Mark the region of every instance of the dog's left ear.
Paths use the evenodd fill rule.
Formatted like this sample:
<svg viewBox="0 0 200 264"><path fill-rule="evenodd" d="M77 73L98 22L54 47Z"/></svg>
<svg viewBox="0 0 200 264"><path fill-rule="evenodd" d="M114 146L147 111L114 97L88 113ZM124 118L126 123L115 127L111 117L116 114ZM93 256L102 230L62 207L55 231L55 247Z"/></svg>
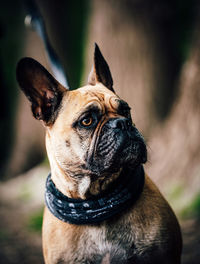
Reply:
<svg viewBox="0 0 200 264"><path fill-rule="evenodd" d="M42 120L45 125L49 126L54 123L55 119L56 119L59 107L64 94L68 91L37 61L31 58L24 58L19 61L16 72L17 80L22 90L25 94L31 103L31 106L34 117L39 120Z"/></svg>
<svg viewBox="0 0 200 264"><path fill-rule="evenodd" d="M88 84L92 85L96 85L97 81L101 83L109 89L114 92L113 85L113 80L110 71L109 67L100 50L97 44L95 42L94 60L94 64L92 70L89 75L88 80Z"/></svg>

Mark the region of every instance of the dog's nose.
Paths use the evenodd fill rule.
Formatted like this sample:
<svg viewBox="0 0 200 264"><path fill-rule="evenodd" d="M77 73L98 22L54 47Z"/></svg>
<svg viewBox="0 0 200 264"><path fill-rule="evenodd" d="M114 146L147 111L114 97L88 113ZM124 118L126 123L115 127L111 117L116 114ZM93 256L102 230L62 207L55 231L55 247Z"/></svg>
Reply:
<svg viewBox="0 0 200 264"><path fill-rule="evenodd" d="M106 126L113 129L128 130L132 127L132 123L130 119L126 118L113 118L109 120L106 125L108 125Z"/></svg>

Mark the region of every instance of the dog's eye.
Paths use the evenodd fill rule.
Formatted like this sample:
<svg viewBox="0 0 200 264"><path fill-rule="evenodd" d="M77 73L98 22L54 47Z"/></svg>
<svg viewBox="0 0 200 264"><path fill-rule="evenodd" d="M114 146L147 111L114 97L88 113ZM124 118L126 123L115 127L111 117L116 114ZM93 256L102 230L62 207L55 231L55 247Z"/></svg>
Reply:
<svg viewBox="0 0 200 264"><path fill-rule="evenodd" d="M86 117L81 120L81 125L87 127L91 125L92 125L93 121L93 118L90 116Z"/></svg>

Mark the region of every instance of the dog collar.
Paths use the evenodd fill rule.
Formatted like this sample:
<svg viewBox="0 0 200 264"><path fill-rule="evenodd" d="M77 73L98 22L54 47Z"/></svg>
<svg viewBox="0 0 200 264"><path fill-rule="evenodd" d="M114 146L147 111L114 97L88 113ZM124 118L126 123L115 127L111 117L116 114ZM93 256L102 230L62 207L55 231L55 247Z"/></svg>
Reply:
<svg viewBox="0 0 200 264"><path fill-rule="evenodd" d="M103 195L84 200L80 199L73 199L66 196L59 191L51 179L51 172L48 176L46 181L45 200L47 206L50 211L54 216L63 221L72 224L82 225L83 224L94 224L99 223L105 220L110 218L126 209L135 203L139 197L143 190L145 177L144 172L143 165L136 167L136 169L122 172L123 175L119 175L119 181L111 191L107 192Z"/></svg>

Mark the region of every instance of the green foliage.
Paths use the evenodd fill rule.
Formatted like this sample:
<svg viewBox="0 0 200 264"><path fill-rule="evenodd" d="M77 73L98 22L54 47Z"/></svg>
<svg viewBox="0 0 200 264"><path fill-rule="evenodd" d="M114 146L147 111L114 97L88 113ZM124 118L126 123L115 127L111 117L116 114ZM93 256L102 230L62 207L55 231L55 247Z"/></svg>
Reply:
<svg viewBox="0 0 200 264"><path fill-rule="evenodd" d="M47 156L45 156L45 157L41 163L41 165L48 166L49 168L49 160Z"/></svg>
<svg viewBox="0 0 200 264"><path fill-rule="evenodd" d="M11 152L14 141L15 132L14 121L17 113L16 108L17 104L18 94L15 75L16 64L23 46L24 28L22 5L22 1L18 0L14 1L9 0L7 1L2 1L0 11L0 78L1 98L0 111L0 150L1 148L0 157L0 177L3 178L6 170L6 162Z"/></svg>
<svg viewBox="0 0 200 264"><path fill-rule="evenodd" d="M32 200L31 199L31 195L32 197L30 187L28 184L24 184L21 188L18 196L19 200L24 201L24 202Z"/></svg>
<svg viewBox="0 0 200 264"><path fill-rule="evenodd" d="M8 231L4 229L0 229L0 241L3 241L8 239L9 237L9 235Z"/></svg>
<svg viewBox="0 0 200 264"><path fill-rule="evenodd" d="M41 209L30 216L29 218L27 228L28 226L28 230L35 232L41 232L43 219L43 208Z"/></svg>
<svg viewBox="0 0 200 264"><path fill-rule="evenodd" d="M166 195L167 199L174 210L179 217L183 219L196 218L200 218L200 193L198 193L191 195L191 194L184 185L176 183L175 183L166 191Z"/></svg>
<svg viewBox="0 0 200 264"><path fill-rule="evenodd" d="M168 199L171 201L178 199L181 197L184 191L184 190L183 186L179 185L175 185L170 191L168 195Z"/></svg>
<svg viewBox="0 0 200 264"><path fill-rule="evenodd" d="M59 35L56 31L54 34L56 34L57 43L58 45L59 40L61 44L60 53L59 55L59 49L57 49L58 53L60 59L63 64L68 79L69 85L71 89L76 89L80 87L84 66L84 58L85 44L87 39L88 23L89 16L90 10L90 1L84 0L78 0L74 1L63 1L61 8L59 4L54 5L59 11L59 18L55 13L53 17L56 21L57 25L57 29L59 29Z"/></svg>
<svg viewBox="0 0 200 264"><path fill-rule="evenodd" d="M200 218L200 193L198 193L192 200L181 212L181 217L184 218L188 218L195 217Z"/></svg>

